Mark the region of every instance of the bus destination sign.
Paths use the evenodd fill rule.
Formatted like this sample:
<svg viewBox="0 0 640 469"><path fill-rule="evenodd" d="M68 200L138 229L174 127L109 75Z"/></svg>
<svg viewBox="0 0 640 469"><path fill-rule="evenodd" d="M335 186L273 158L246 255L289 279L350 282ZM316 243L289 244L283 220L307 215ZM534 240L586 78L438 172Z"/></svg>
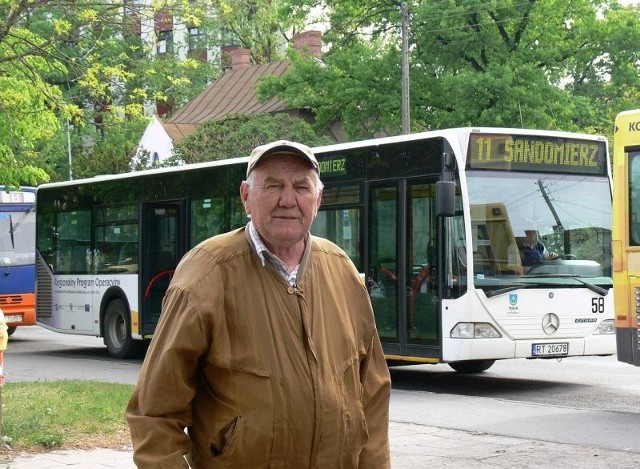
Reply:
<svg viewBox="0 0 640 469"><path fill-rule="evenodd" d="M318 157L319 171L321 175L328 176L342 176L347 174L346 159L344 156L333 155L331 158L325 159Z"/></svg>
<svg viewBox="0 0 640 469"><path fill-rule="evenodd" d="M606 143L602 141L583 140L572 138L549 137L543 136L491 134L471 134L469 144L468 160L467 165L469 169L485 169L507 171L526 171L606 175Z"/></svg>
<svg viewBox="0 0 640 469"><path fill-rule="evenodd" d="M14 204L35 203L36 199L35 193L31 192L9 191L10 192L0 191L0 203L7 204Z"/></svg>

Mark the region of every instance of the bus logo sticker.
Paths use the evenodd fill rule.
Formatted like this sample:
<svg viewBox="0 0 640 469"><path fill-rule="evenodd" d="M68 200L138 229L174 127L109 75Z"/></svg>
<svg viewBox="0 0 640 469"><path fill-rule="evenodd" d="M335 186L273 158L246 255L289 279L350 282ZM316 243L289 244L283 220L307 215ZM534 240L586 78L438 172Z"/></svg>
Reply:
<svg viewBox="0 0 640 469"><path fill-rule="evenodd" d="M518 304L518 294L516 293L510 293L509 296L509 302L508 313L517 313L519 312L517 304Z"/></svg>

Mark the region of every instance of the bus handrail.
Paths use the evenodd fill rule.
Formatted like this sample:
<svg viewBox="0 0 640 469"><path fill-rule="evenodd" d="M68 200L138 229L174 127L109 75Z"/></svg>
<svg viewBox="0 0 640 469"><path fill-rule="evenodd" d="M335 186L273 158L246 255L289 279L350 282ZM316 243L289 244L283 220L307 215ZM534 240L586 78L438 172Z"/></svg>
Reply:
<svg viewBox="0 0 640 469"><path fill-rule="evenodd" d="M145 292L143 299L147 300L150 295L151 291L151 289L153 286L161 277L172 274L174 273L175 269L170 269L162 271L161 271L151 278Z"/></svg>

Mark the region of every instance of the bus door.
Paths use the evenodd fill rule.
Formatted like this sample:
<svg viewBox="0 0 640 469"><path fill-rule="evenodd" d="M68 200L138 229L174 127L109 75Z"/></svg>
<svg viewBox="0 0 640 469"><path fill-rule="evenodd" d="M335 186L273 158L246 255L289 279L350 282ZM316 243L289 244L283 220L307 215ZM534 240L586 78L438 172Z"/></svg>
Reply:
<svg viewBox="0 0 640 469"><path fill-rule="evenodd" d="M378 329L385 352L391 360L394 355L433 358L439 357L439 304L435 279L437 245L436 188L435 179L404 180L369 185L369 213L367 283L376 316Z"/></svg>
<svg viewBox="0 0 640 469"><path fill-rule="evenodd" d="M183 202L163 202L159 203L151 203L143 205L141 228L142 250L140 281L140 326L143 335L153 334L160 315L162 300L170 282L178 262L185 251L185 211Z"/></svg>

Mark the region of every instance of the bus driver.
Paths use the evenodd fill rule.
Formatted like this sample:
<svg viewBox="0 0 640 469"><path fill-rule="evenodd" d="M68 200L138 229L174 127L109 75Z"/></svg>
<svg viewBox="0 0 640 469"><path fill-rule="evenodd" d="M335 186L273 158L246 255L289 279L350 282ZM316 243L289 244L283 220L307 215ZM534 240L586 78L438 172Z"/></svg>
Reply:
<svg viewBox="0 0 640 469"><path fill-rule="evenodd" d="M541 263L545 260L554 260L558 258L557 253L548 251L543 243L538 238L538 231L535 229L525 229L525 238L520 242L519 249L523 266L530 266Z"/></svg>

